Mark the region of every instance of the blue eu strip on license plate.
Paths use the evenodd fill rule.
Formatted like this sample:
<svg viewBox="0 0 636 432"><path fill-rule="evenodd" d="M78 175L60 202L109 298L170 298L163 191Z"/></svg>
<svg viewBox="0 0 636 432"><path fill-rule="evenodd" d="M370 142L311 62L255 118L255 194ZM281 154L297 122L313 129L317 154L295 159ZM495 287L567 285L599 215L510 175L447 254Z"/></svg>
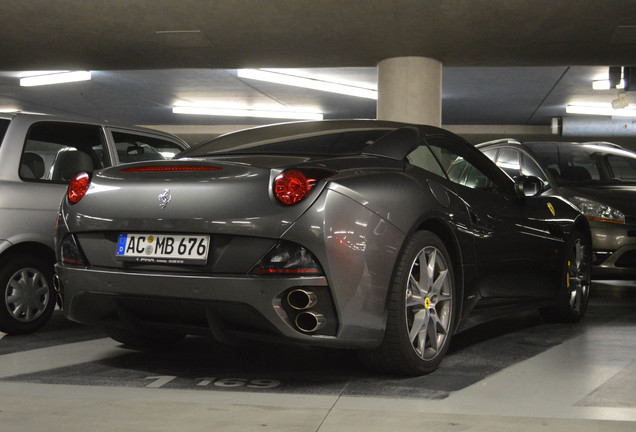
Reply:
<svg viewBox="0 0 636 432"><path fill-rule="evenodd" d="M128 235L127 234L123 234L119 236L119 238L117 248L117 256L124 255Z"/></svg>
<svg viewBox="0 0 636 432"><path fill-rule="evenodd" d="M116 254L117 259L124 261L130 261L142 263L171 264L195 264L202 265L206 264L210 245L210 235L184 234L123 233L119 235L117 243Z"/></svg>

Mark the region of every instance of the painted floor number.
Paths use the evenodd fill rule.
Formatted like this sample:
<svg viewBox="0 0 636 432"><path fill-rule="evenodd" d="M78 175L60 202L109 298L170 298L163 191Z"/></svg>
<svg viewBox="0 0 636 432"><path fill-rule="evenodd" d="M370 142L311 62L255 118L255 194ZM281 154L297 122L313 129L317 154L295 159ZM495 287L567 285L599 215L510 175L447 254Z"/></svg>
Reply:
<svg viewBox="0 0 636 432"><path fill-rule="evenodd" d="M197 386L208 386L213 385L219 387L245 387L257 389L266 389L276 387L280 385L280 381L268 379L256 379L234 378L229 378L217 379L213 377L208 377L204 378L197 378ZM147 376L145 380L153 380L145 387L152 388L160 388L179 377L176 376Z"/></svg>

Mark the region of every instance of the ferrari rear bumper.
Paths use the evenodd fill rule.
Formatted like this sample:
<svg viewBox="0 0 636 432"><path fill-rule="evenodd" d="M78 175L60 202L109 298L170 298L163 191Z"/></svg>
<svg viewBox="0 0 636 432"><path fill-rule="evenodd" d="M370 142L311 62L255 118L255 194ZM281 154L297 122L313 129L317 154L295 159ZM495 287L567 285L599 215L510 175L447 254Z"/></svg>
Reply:
<svg viewBox="0 0 636 432"><path fill-rule="evenodd" d="M334 347L363 348L377 345L383 336L381 331L374 332L364 328L342 328L326 279L322 276L299 277L210 276L112 271L70 267L57 264L56 269L65 315L71 320L104 328L124 328L142 333L149 330L182 330L188 333L199 334L209 332L218 339L230 339L236 334L274 336L296 343ZM288 300L289 293L299 289L313 293L317 299L316 303L299 308ZM315 320L317 328L306 328L305 322Z"/></svg>

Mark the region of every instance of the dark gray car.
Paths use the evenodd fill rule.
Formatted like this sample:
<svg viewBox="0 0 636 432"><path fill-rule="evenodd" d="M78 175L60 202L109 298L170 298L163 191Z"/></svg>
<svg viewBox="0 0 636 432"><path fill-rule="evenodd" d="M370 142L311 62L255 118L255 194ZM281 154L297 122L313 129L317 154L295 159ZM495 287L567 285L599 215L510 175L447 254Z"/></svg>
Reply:
<svg viewBox="0 0 636 432"><path fill-rule="evenodd" d="M70 181L78 171L88 171L128 162L169 158L188 146L176 137L153 130L108 124L82 119L63 118L46 115L21 113L17 114L0 114L0 331L15 334L34 331L46 323L55 307L55 292L53 288L53 264L55 260L53 245L55 218L60 202Z"/></svg>
<svg viewBox="0 0 636 432"><path fill-rule="evenodd" d="M190 149L171 161L140 163L79 174L72 182L60 209L56 239L58 284L67 318L101 327L114 339L130 346L154 346L178 341L187 334L211 334L218 340L231 342L246 338L358 350L366 364L392 372L419 374L433 371L442 359L454 333L505 313L539 307L548 317L571 323L582 318L589 298L589 229L587 221L573 205L558 197L532 196L541 184L538 178L524 177L513 182L494 163L464 140L440 128L363 120L292 123L255 128L226 135Z"/></svg>
<svg viewBox="0 0 636 432"><path fill-rule="evenodd" d="M603 142L519 142L507 139L480 144L476 146L513 178L522 175L532 175L541 178L544 183L546 196L562 196L577 206L588 219L592 230L593 261L592 276L596 279L636 279L636 154L615 144Z"/></svg>

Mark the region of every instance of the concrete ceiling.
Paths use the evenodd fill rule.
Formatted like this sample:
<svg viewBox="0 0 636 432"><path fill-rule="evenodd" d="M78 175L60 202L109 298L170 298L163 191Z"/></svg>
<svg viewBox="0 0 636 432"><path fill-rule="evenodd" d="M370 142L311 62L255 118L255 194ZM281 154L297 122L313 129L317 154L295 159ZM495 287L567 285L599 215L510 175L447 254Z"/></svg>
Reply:
<svg viewBox="0 0 636 432"><path fill-rule="evenodd" d="M320 75L376 83L376 65L382 59L399 56L422 56L435 58L443 62L443 124L448 125L499 125L548 126L552 117L564 116L564 106L575 98L608 102L617 97L617 91L592 92L591 80L606 74L608 65L636 65L636 1L599 0L573 1L545 0L450 0L438 1L416 0L228 0L206 1L182 0L1 0L0 13L0 108L84 115L125 123L182 126L264 123L257 120L172 115L169 107L177 101L231 101L251 104L268 102L288 106L310 106L323 110L326 118L374 118L375 101L237 78L235 69L250 67L301 68ZM29 88L19 88L16 70L94 70L91 82Z"/></svg>

